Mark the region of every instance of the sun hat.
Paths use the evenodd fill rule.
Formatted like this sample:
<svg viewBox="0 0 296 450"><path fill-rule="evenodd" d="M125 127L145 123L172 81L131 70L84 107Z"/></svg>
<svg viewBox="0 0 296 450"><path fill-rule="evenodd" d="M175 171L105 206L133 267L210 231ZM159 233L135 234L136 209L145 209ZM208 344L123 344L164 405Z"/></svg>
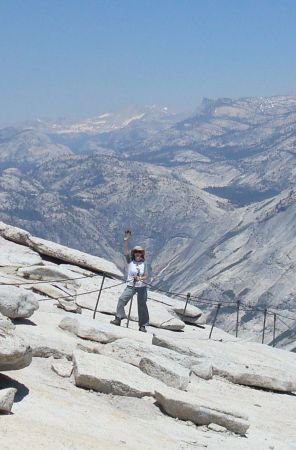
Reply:
<svg viewBox="0 0 296 450"><path fill-rule="evenodd" d="M145 250L140 246L136 246L132 249L131 254L132 258L134 258L134 253L137 252L141 252L143 256L144 259L145 255Z"/></svg>

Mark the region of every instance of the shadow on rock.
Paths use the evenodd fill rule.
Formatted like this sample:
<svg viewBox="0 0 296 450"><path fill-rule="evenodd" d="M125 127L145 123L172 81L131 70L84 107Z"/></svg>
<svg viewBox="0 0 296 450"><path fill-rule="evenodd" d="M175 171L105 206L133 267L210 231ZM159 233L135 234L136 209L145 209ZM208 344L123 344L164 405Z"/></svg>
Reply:
<svg viewBox="0 0 296 450"><path fill-rule="evenodd" d="M14 319L13 322L16 325L25 325L36 326L38 325L29 319L23 318L16 318L18 319Z"/></svg>

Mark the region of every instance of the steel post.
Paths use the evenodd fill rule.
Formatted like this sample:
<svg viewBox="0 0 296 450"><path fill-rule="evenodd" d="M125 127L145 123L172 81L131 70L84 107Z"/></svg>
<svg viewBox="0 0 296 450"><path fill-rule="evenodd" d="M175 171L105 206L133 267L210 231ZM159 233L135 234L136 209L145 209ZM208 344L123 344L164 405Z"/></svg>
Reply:
<svg viewBox="0 0 296 450"><path fill-rule="evenodd" d="M102 290L104 283L106 277L105 274L104 274L102 279L100 289L98 295L97 300L94 311L93 315L93 319L95 319L96 314L98 305L100 298Z"/></svg>
<svg viewBox="0 0 296 450"><path fill-rule="evenodd" d="M264 312L263 330L262 331L262 345L264 342L265 335L266 321L267 313L267 309L265 309Z"/></svg>
<svg viewBox="0 0 296 450"><path fill-rule="evenodd" d="M182 316L183 320L184 321L187 306L189 299L190 301L191 293L187 293L187 296L185 305Z"/></svg>
<svg viewBox="0 0 296 450"><path fill-rule="evenodd" d="M221 304L220 302L217 306L216 312L215 315L212 326L210 331L209 338L210 340L212 335L212 334L215 323L221 306Z"/></svg>

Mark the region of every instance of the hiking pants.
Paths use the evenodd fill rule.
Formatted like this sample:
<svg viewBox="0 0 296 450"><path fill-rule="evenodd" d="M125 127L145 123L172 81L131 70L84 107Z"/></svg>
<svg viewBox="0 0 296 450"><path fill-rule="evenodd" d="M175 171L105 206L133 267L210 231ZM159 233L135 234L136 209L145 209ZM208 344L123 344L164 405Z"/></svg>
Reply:
<svg viewBox="0 0 296 450"><path fill-rule="evenodd" d="M149 322L149 315L147 305L147 286L141 287L131 287L127 286L121 295L118 301L116 315L117 318L122 319L126 318L126 316L124 308L131 299L136 292L137 294L138 313L139 321L139 326L146 326Z"/></svg>

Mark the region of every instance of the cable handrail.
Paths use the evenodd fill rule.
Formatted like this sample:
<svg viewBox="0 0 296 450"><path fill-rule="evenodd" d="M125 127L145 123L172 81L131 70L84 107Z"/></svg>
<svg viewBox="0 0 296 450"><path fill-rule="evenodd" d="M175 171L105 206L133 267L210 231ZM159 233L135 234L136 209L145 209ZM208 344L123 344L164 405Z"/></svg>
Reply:
<svg viewBox="0 0 296 450"><path fill-rule="evenodd" d="M259 308L243 302L240 300L236 300L218 301L196 296L190 296L190 303L193 304L197 303L211 306L215 306L220 309L220 307L235 307L247 312L252 311L263 313L266 315L276 315L286 327L292 331L295 331L280 319L281 318L296 322L296 316L292 317L281 313L281 309L275 306L271 308ZM44 280L29 280L18 283L18 280L15 280L15 283L7 283L0 280L0 285L9 286L32 286L42 284L51 284L64 282L68 282L70 283L77 280L88 279L92 279L96 277L103 277L104 280L106 276L111 278L111 274L103 272L100 273L87 275L83 275L73 278L63 278ZM102 287L89 291L65 295L54 298L54 300L61 300L103 291L119 286L126 283L126 279L122 277L116 277L120 282L110 286ZM160 288L150 283L143 281L143 284L156 291L166 294L166 295L180 299L184 301L188 295L181 293ZM150 297L152 301L159 301L157 300Z"/></svg>

